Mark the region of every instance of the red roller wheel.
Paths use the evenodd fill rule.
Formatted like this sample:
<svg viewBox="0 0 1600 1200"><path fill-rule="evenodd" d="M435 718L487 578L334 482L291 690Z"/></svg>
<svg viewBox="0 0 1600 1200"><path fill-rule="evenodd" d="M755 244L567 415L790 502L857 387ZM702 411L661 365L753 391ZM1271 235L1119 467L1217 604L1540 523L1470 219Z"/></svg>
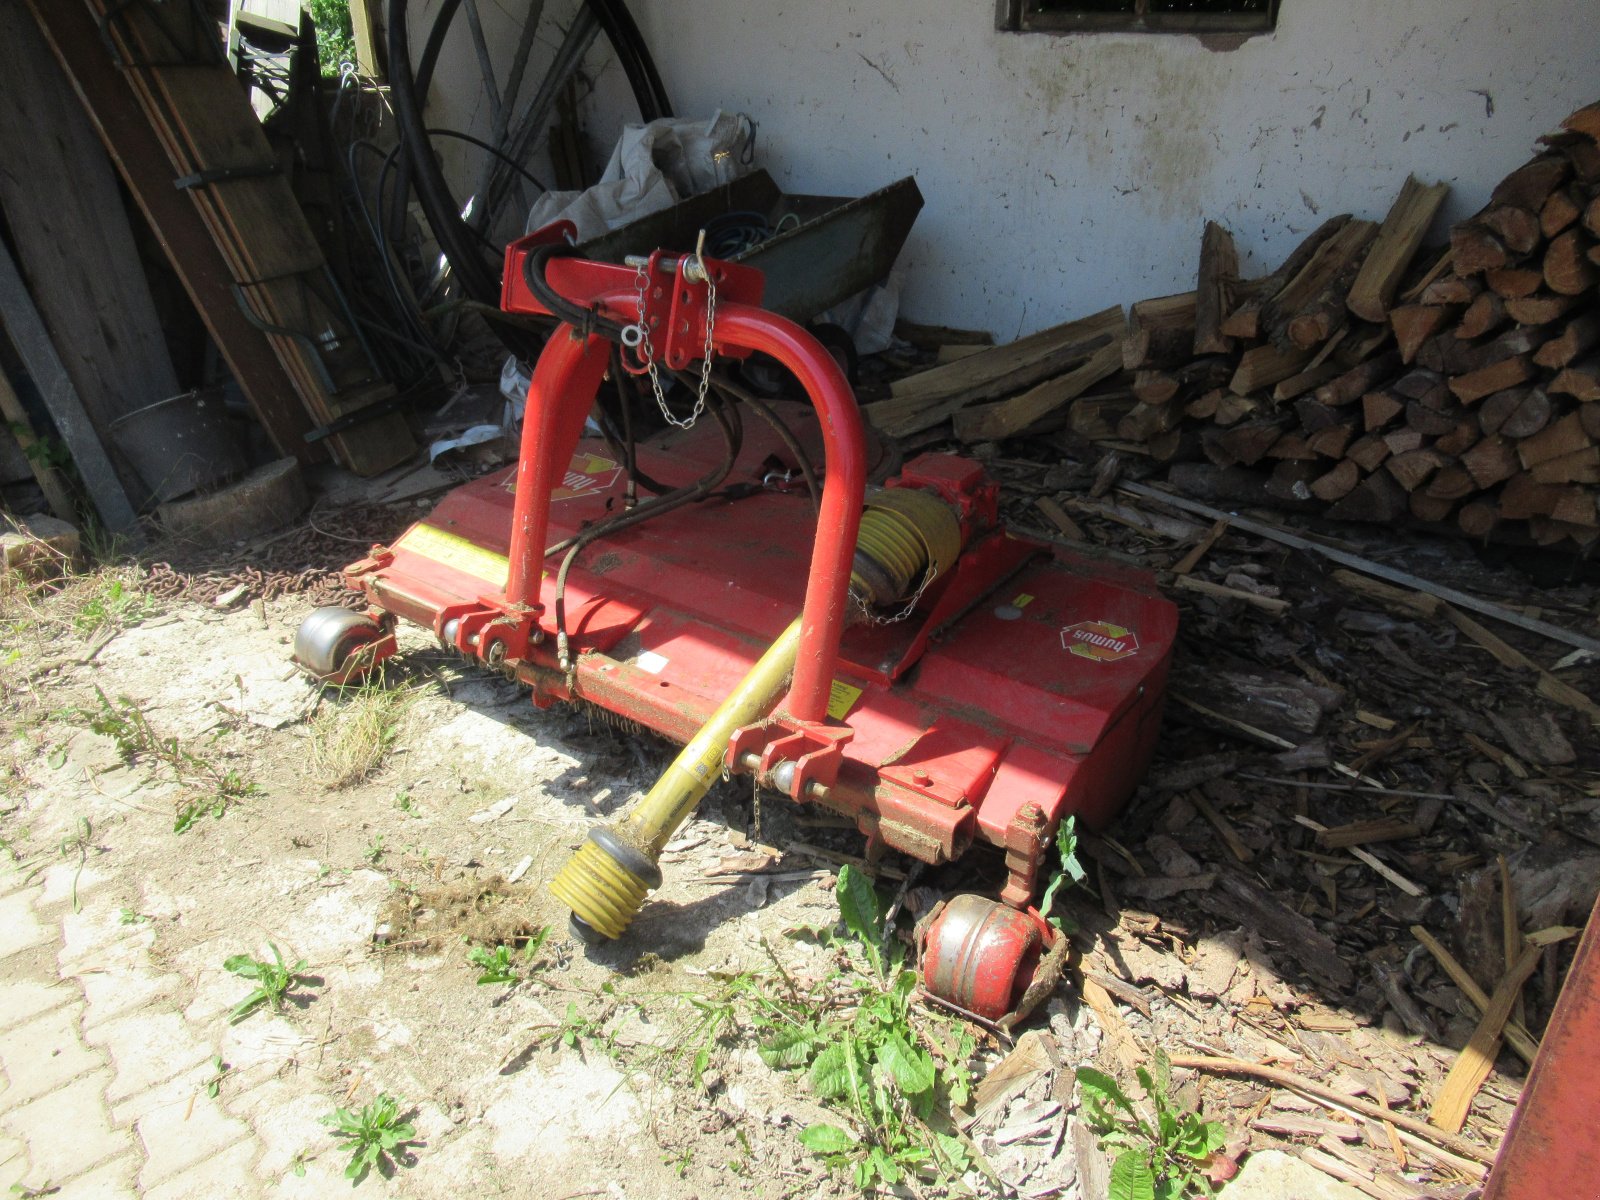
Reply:
<svg viewBox="0 0 1600 1200"><path fill-rule="evenodd" d="M922 974L924 988L934 996L991 1022L1013 1013L1032 981L1041 957L1055 935L1038 917L975 894L958 894L938 908L923 933Z"/></svg>

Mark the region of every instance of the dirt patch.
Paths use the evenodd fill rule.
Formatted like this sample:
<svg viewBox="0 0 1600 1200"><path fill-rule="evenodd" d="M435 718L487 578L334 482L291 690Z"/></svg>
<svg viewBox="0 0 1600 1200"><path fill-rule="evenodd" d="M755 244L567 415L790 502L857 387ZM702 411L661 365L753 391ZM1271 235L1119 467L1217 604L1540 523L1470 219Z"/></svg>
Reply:
<svg viewBox="0 0 1600 1200"><path fill-rule="evenodd" d="M377 935L390 949L417 952L462 942L491 947L502 944L519 948L539 929L527 917L537 899L535 886L508 883L500 875L412 893L396 892L385 905Z"/></svg>

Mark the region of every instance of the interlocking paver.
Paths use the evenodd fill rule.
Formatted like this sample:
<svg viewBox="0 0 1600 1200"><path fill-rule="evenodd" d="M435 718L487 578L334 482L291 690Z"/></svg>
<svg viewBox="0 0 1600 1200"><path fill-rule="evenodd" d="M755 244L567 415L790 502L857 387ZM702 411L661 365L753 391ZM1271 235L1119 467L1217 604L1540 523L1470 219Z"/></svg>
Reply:
<svg viewBox="0 0 1600 1200"><path fill-rule="evenodd" d="M217 1100L203 1094L207 1071L194 1071L116 1107L114 1116L137 1110L136 1128L147 1159L139 1178L140 1187L144 1191L248 1138L253 1154L255 1143L246 1124L227 1115Z"/></svg>
<svg viewBox="0 0 1600 1200"><path fill-rule="evenodd" d="M0 960L39 944L51 937L52 931L40 923L33 909L33 902L42 890L37 885L0 897Z"/></svg>
<svg viewBox="0 0 1600 1200"><path fill-rule="evenodd" d="M257 1149L253 1142L242 1142L207 1158L158 1186L146 1188L142 1193L142 1200L216 1200L221 1197L238 1198L260 1195L263 1190L252 1166Z"/></svg>
<svg viewBox="0 0 1600 1200"><path fill-rule="evenodd" d="M178 1014L145 1009L98 1026L87 1032L86 1037L91 1043L104 1047L111 1059L115 1076L105 1098L114 1108L123 1102L205 1062L213 1053L209 1044L198 1039Z"/></svg>
<svg viewBox="0 0 1600 1200"><path fill-rule="evenodd" d="M111 1127L103 1103L103 1092L112 1075L104 1068L79 1078L23 1106L0 1115L0 1127L27 1142L32 1178L43 1177L56 1181L69 1179L128 1150L133 1144L129 1132Z"/></svg>
<svg viewBox="0 0 1600 1200"><path fill-rule="evenodd" d="M25 1022L42 1013L80 999L78 992L69 982L49 983L31 980L0 983L0 1033Z"/></svg>
<svg viewBox="0 0 1600 1200"><path fill-rule="evenodd" d="M124 962L104 969L83 972L77 978L88 1004L82 1023L86 1035L97 1027L158 1000L168 998L177 992L181 979L175 973L158 975L141 967Z"/></svg>
<svg viewBox="0 0 1600 1200"><path fill-rule="evenodd" d="M86 1073L104 1067L104 1058L85 1046L79 1034L78 1021L82 1003L56 1009L10 1031L0 1041L0 1061L10 1086L0 1097L0 1111L14 1109Z"/></svg>
<svg viewBox="0 0 1600 1200"><path fill-rule="evenodd" d="M141 1161L137 1152L130 1152L60 1186L59 1192L51 1193L52 1200L138 1200L136 1180Z"/></svg>

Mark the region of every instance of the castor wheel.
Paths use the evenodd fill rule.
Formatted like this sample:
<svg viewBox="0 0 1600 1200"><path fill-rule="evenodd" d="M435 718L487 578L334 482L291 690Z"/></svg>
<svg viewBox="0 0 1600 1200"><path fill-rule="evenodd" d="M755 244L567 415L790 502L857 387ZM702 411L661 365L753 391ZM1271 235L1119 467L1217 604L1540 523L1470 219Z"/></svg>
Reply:
<svg viewBox="0 0 1600 1200"><path fill-rule="evenodd" d="M1057 944L1057 935L1035 913L1019 911L979 895L957 894L935 908L919 931L923 988L935 998L994 1023L1016 1014L1024 1005L1046 952Z"/></svg>
<svg viewBox="0 0 1600 1200"><path fill-rule="evenodd" d="M321 681L336 684L358 682L386 655L378 644L387 638L392 645L392 636L366 614L339 607L320 607L309 614L301 624L294 639L293 658L304 669Z"/></svg>

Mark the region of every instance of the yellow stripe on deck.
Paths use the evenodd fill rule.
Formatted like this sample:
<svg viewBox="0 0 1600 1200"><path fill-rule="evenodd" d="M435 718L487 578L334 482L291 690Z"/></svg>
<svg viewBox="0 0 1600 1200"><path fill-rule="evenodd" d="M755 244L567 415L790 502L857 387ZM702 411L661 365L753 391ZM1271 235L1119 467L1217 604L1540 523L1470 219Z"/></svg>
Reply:
<svg viewBox="0 0 1600 1200"><path fill-rule="evenodd" d="M460 536L426 524L418 524L408 531L395 545L395 550L403 549L471 576L499 588L504 588L508 580L509 562L507 557L484 548Z"/></svg>

